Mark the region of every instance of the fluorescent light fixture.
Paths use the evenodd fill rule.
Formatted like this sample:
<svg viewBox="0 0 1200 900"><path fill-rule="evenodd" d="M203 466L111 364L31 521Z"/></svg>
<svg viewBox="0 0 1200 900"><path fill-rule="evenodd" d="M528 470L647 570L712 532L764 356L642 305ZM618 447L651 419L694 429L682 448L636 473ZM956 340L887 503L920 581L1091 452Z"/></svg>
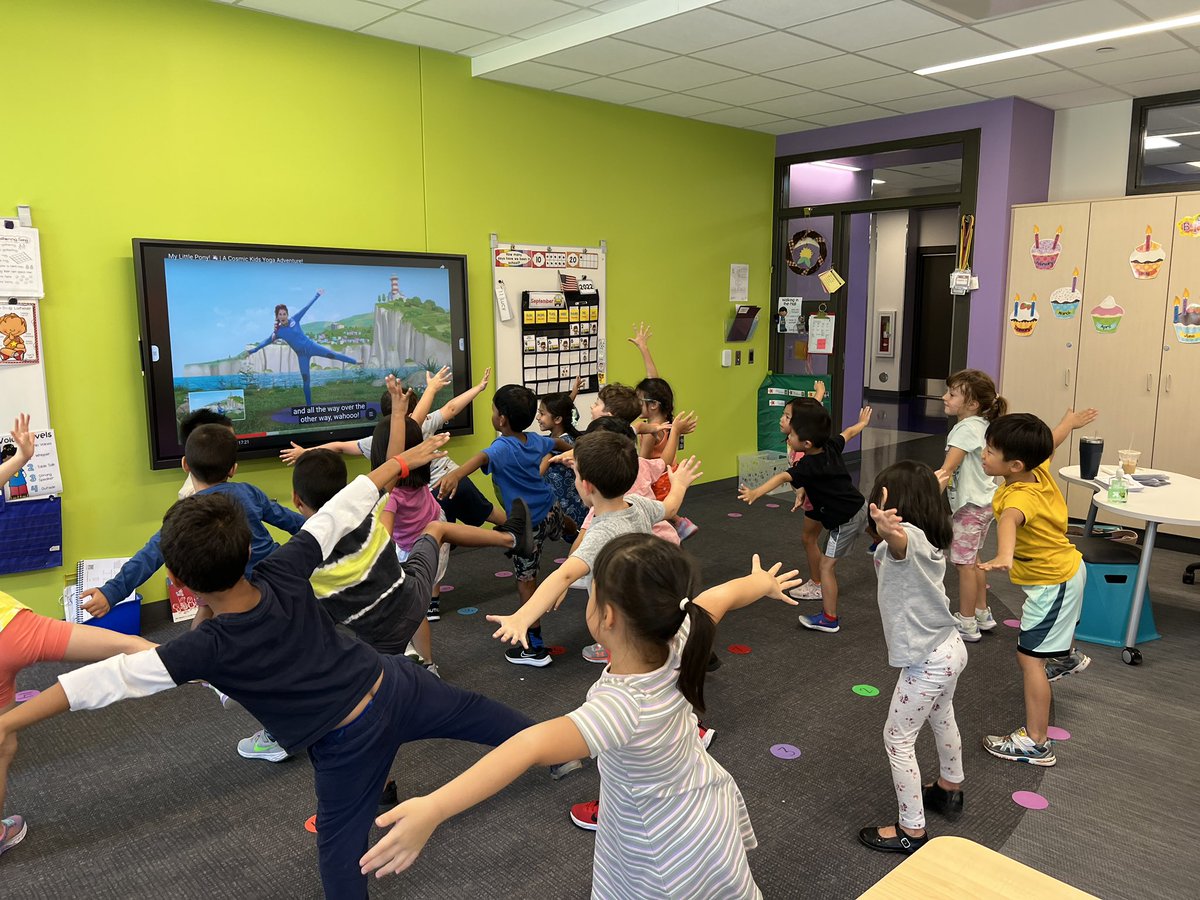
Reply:
<svg viewBox="0 0 1200 900"><path fill-rule="evenodd" d="M839 163L823 161L812 162L811 165L824 168L828 168L854 172L858 172L862 170L858 167Z"/></svg>
<svg viewBox="0 0 1200 900"><path fill-rule="evenodd" d="M1200 131L1188 131L1176 133L1164 134L1147 139L1169 138L1186 137L1200 135Z"/></svg>
<svg viewBox="0 0 1200 900"><path fill-rule="evenodd" d="M1200 161L1192 161L1187 163L1187 165L1200 169Z"/></svg>
<svg viewBox="0 0 1200 900"><path fill-rule="evenodd" d="M1188 15L1072 38L1037 45L914 70L914 74L927 76L939 73L1063 49L1133 36L1200 25L1200 12Z"/></svg>
<svg viewBox="0 0 1200 900"><path fill-rule="evenodd" d="M1167 149L1180 146L1180 143L1165 136L1147 136L1144 140L1143 147L1147 150Z"/></svg>
<svg viewBox="0 0 1200 900"><path fill-rule="evenodd" d="M888 183L884 180L880 179L874 179L870 180L872 185L880 185Z"/></svg>

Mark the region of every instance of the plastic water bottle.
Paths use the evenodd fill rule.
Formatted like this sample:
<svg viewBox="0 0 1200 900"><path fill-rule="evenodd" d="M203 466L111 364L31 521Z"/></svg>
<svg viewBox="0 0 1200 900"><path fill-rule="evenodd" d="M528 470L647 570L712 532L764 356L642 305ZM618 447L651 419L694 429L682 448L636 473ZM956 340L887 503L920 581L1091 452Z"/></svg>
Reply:
<svg viewBox="0 0 1200 900"><path fill-rule="evenodd" d="M1125 482L1123 473L1119 471L1110 479L1107 495L1108 502L1113 503L1125 503L1127 500L1127 487Z"/></svg>

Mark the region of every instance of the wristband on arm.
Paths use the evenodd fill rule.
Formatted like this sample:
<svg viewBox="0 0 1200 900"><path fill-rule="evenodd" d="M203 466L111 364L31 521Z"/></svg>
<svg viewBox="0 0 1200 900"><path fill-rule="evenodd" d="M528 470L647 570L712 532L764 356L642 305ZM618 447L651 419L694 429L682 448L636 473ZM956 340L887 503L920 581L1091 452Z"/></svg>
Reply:
<svg viewBox="0 0 1200 900"><path fill-rule="evenodd" d="M400 471L399 478L402 479L409 477L410 469L407 463L404 459L403 456L398 454L392 458L400 465Z"/></svg>

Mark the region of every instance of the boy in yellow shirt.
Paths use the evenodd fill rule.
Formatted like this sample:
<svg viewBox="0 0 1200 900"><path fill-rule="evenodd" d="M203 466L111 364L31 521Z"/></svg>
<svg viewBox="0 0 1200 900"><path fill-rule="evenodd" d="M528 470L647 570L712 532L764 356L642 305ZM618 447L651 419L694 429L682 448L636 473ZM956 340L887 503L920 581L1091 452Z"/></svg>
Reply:
<svg viewBox="0 0 1200 900"><path fill-rule="evenodd" d="M998 530L997 557L978 566L985 571L1009 571L1012 582L1023 588L1026 598L1022 608L1017 657L1023 676L1027 723L1010 734L985 736L984 749L998 758L1051 767L1056 761L1047 733L1051 696L1047 670L1048 661L1068 657L1058 665L1066 671L1081 671L1090 661L1085 655L1072 652L1072 640L1081 609L1085 578L1081 554L1066 537L1067 506L1049 468L1054 451L1072 431L1094 421L1098 410L1090 409L1077 413L1070 409L1053 431L1042 421L1029 413L997 417L986 430L982 461L985 474L1005 479L992 498Z"/></svg>

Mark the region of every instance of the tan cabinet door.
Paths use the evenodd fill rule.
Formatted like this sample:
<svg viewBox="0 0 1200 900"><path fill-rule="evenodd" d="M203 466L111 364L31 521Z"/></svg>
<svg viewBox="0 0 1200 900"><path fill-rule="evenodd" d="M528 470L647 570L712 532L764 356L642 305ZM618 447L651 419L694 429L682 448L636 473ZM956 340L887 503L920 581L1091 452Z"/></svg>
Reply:
<svg viewBox="0 0 1200 900"><path fill-rule="evenodd" d="M1196 413L1194 401L1200 382L1200 235L1186 219L1197 219L1196 226L1200 231L1200 195L1191 194L1178 197L1169 286L1164 302L1165 327L1162 339L1162 363L1158 397L1157 424L1153 455L1147 465L1193 476L1200 475L1197 450L1200 445L1200 417Z"/></svg>

